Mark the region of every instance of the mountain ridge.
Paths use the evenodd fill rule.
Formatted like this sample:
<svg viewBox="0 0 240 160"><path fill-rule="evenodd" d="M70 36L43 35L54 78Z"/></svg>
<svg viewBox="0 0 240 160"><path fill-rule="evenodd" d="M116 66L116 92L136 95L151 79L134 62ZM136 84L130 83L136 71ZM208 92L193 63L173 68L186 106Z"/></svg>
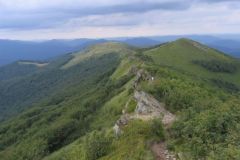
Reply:
<svg viewBox="0 0 240 160"><path fill-rule="evenodd" d="M134 37L111 38L99 39L72 39L68 40L60 39L53 40L33 41L8 40L0 40L0 47L1 53L0 66L8 64L14 61L22 59L31 60L44 60L68 53L75 52L93 44L96 44L109 41L115 41L125 43L137 47L143 48L155 46L155 45L174 41L180 38L186 37L202 43L222 51L236 57L239 57L239 40L238 36L224 35L180 35L178 36L156 36Z"/></svg>
<svg viewBox="0 0 240 160"><path fill-rule="evenodd" d="M0 98L4 100L0 106L1 114L6 114L5 120L0 123L0 156L6 160L25 159L31 159L58 160L63 159L70 160L81 159L85 160L94 159L125 159L129 157L133 159L156 159L156 148L163 146L163 151L169 150L164 158L168 156L179 158L181 154L184 159L207 158L217 159L223 157L227 158L239 156L238 147L230 137L237 139L238 128L236 127L240 119L239 106L240 68L239 61L197 42L187 39L182 39L162 45L148 48L136 48L124 44L113 42L104 43L89 47L82 51L60 57L52 61L40 71L29 71L19 79L12 75L0 81ZM164 114L178 117L172 124L165 128ZM119 136L112 128L117 124L124 124L118 126ZM156 114L156 118L145 118ZM217 150L213 146L221 146ZM231 152L229 147L231 143Z"/></svg>

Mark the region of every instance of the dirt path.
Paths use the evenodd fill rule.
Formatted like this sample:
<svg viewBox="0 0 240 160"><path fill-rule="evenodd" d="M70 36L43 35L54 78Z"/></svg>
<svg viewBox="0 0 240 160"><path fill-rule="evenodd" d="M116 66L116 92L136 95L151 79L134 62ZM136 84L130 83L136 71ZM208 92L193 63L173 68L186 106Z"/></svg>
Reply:
<svg viewBox="0 0 240 160"><path fill-rule="evenodd" d="M154 143L151 147L151 149L155 156L155 160L176 160L175 156L168 151L164 142L159 142L161 143Z"/></svg>
<svg viewBox="0 0 240 160"><path fill-rule="evenodd" d="M169 151L166 146L165 142L160 142L158 143L156 142L151 145L151 150L153 153L155 157L155 160L176 160L176 156L170 152ZM174 118L170 116L166 118L166 122L168 123L163 123L165 129L171 126L171 125L175 119L175 115Z"/></svg>

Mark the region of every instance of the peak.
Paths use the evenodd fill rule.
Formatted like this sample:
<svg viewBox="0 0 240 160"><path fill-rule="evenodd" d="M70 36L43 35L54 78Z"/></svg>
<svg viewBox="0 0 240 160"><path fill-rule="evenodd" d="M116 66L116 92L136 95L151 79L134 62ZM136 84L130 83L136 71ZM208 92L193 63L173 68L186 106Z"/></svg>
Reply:
<svg viewBox="0 0 240 160"><path fill-rule="evenodd" d="M62 67L65 68L65 69L75 65L86 59L90 58L91 57L98 57L106 54L115 53L119 55L120 56L125 56L123 55L134 53L135 51L134 49L126 44L125 44L118 42L105 42L103 43L97 44L89 47L83 51L79 52L73 54L73 58L66 64Z"/></svg>
<svg viewBox="0 0 240 160"><path fill-rule="evenodd" d="M164 47L163 48L168 46L172 46L179 47L185 50L186 49L192 48L192 47L200 49L201 47L201 49L206 48L204 49L210 48L198 42L191 39L185 38L181 38L179 39L178 39L174 41L163 44L159 45L161 46L157 46L154 48L160 48Z"/></svg>
<svg viewBox="0 0 240 160"><path fill-rule="evenodd" d="M116 42L112 41L110 42L105 42L97 44L94 45L89 47L88 49L98 48L105 47L106 49L109 48L129 48L131 47L126 44L120 42Z"/></svg>
<svg viewBox="0 0 240 160"><path fill-rule="evenodd" d="M114 52L118 52L120 50L127 50L132 49L134 48L124 43L111 41L110 42L106 42L100 43L93 45L90 46L86 48L86 50L82 52L94 51L95 49L98 53L99 51L102 52L109 52L107 51ZM78 53L80 53L79 51Z"/></svg>
<svg viewBox="0 0 240 160"><path fill-rule="evenodd" d="M100 43L89 47L84 51L85 53L90 52L94 52L95 54L104 53L104 54L108 53L117 52L115 53L120 53L125 50L125 51L127 50L131 50L134 48L126 44L118 42L103 42L105 43Z"/></svg>
<svg viewBox="0 0 240 160"><path fill-rule="evenodd" d="M194 48L201 51L207 52L212 49L207 46L191 39L186 38L182 38L180 39L179 39L170 43L170 44L174 45L179 46L185 49L194 49Z"/></svg>

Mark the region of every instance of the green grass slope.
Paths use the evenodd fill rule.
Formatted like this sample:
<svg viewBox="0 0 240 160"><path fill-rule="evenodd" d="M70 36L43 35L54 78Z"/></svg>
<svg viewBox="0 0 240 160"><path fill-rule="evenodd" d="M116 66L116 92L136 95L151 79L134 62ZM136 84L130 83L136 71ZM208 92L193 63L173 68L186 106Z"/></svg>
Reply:
<svg viewBox="0 0 240 160"><path fill-rule="evenodd" d="M239 87L240 81L240 66L239 61L216 50L212 49L197 42L191 40L185 39L181 39L172 43L168 43L159 47L149 50L145 51L144 54L150 56L153 60L156 65L169 67L178 71L186 73L190 75L195 76L200 78L216 80L220 79L220 80L228 82ZM211 67L206 67L204 63L209 65ZM214 67L216 68L214 71Z"/></svg>
<svg viewBox="0 0 240 160"><path fill-rule="evenodd" d="M97 57L101 56L105 54L114 53L118 54L121 56L127 55L128 54L132 54L135 52L133 48L124 44L116 42L105 42L107 43L98 44L90 47L81 52L76 53L72 54L73 58L67 63L63 66L61 67L64 69L68 68L77 64L84 60L89 59L87 58Z"/></svg>

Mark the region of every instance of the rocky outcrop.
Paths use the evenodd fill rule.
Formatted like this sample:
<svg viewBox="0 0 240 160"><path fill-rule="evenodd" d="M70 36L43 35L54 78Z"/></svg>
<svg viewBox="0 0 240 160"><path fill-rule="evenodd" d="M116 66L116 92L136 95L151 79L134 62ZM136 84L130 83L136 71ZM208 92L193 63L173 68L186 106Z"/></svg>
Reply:
<svg viewBox="0 0 240 160"><path fill-rule="evenodd" d="M170 125L176 119L174 115L165 109L165 105L161 103L152 96L142 91L138 91L138 84L142 81L151 81L155 79L146 71L142 69L138 69L137 67L133 67L130 71L131 73L136 75L136 78L133 83L134 93L134 98L137 103L137 105L134 113L130 114L126 113L126 110L130 101L130 99L127 101L125 106L123 110L122 111L122 116L118 119L113 128L116 136L121 136L122 132L121 128L126 125L127 125L130 120L133 119L137 119L148 120L156 118L162 118L162 123L166 126Z"/></svg>
<svg viewBox="0 0 240 160"><path fill-rule="evenodd" d="M134 96L135 100L137 101L137 105L135 111L135 112L138 116L139 117L144 116L142 117L146 117L146 116L152 119L154 118L158 118L158 117L162 118L162 121L164 125L168 125L172 123L176 118L173 114L166 110L164 104L158 102L155 98L148 94L142 91L135 91Z"/></svg>
<svg viewBox="0 0 240 160"><path fill-rule="evenodd" d="M115 135L117 138L122 134L122 131L119 125L117 124L115 124L113 128Z"/></svg>
<svg viewBox="0 0 240 160"><path fill-rule="evenodd" d="M116 124L119 126L123 126L129 123L127 122L130 120L130 116L128 114L124 114L119 118L121 119L117 120Z"/></svg>
<svg viewBox="0 0 240 160"><path fill-rule="evenodd" d="M128 124L128 123L131 118L129 115L124 113L116 122L113 128L114 132L116 137L119 137L122 133L122 127Z"/></svg>
<svg viewBox="0 0 240 160"><path fill-rule="evenodd" d="M162 108L158 102L158 101L153 98L148 94L142 91L135 91L134 93L134 97L137 102L137 104L135 112L138 114L153 114L157 112L158 112L158 110Z"/></svg>
<svg viewBox="0 0 240 160"><path fill-rule="evenodd" d="M138 85L141 81L148 81L153 79L153 77L146 71L142 69L139 69L139 70L135 67L133 67L130 72L136 75L136 79L134 80L133 85L134 89L136 89Z"/></svg>

